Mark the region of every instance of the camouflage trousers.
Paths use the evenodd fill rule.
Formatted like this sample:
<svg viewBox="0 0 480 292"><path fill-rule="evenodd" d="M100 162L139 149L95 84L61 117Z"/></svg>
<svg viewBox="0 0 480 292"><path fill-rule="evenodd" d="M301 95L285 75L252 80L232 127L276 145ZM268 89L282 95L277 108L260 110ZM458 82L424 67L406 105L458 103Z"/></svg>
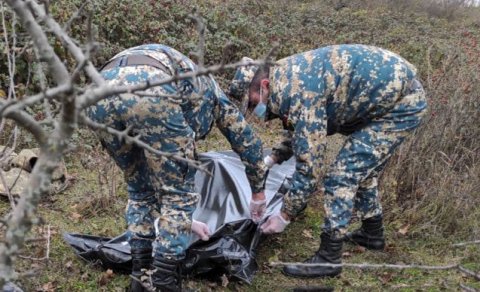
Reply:
<svg viewBox="0 0 480 292"><path fill-rule="evenodd" d="M153 153L133 144L127 144L116 136L99 131L98 136L109 154L123 171L128 188L128 201L125 218L128 226L129 242L132 248L148 248L153 246L153 253L169 258L179 258L183 257L190 238L192 215L196 207L199 196L194 190L194 178L195 170L186 163ZM140 140L157 150L185 158L194 159L194 132L185 120L178 97L171 97L177 93L176 87L169 84L148 89L139 94L125 94L115 95L101 101L87 110L87 116L98 123L102 123L121 132L129 128L129 136L139 136ZM137 65L138 66L114 67L101 72L108 83L114 85L132 85L149 80L156 80L168 77L163 71L149 66Z"/></svg>
<svg viewBox="0 0 480 292"><path fill-rule="evenodd" d="M325 209L325 216L323 229L327 232L337 230L342 234L346 233L353 211L356 210L359 218L364 219L383 214L378 191L378 175L395 150L413 130L419 126L426 109L425 92L418 82L418 88L404 95L386 115L374 118L369 124L349 135L335 161L330 167L324 179Z"/></svg>

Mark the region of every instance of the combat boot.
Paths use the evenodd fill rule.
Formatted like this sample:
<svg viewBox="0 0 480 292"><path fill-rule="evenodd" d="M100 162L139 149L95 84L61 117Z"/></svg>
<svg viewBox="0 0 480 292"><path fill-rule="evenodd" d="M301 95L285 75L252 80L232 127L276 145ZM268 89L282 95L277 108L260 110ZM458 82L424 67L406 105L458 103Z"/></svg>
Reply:
<svg viewBox="0 0 480 292"><path fill-rule="evenodd" d="M321 241L319 250L310 258L303 262L309 264L341 264L343 239L337 232L323 232L321 235ZM283 269L283 273L290 276L306 278L315 277L333 277L339 275L342 270L341 266L334 267L324 266L316 266L286 265Z"/></svg>
<svg viewBox="0 0 480 292"><path fill-rule="evenodd" d="M151 268L152 258L152 248L137 249L139 248L131 248L132 264L132 275L136 279L134 279L131 279L131 283L130 287L129 292L144 292L149 290L144 288L140 282L136 280L137 279L140 280L143 274L142 269L148 270Z"/></svg>
<svg viewBox="0 0 480 292"><path fill-rule="evenodd" d="M382 219L382 215L377 215L377 216L363 220L362 221L362 226L358 229L350 233L347 233L345 237L345 241L349 241L364 247L368 249L375 250L383 250L385 246L384 229Z"/></svg>
<svg viewBox="0 0 480 292"><path fill-rule="evenodd" d="M151 277L152 284L156 291L175 292L179 292L182 290L181 285L181 273L180 268L181 260L172 259L168 259L161 256L155 256L152 265L153 273Z"/></svg>

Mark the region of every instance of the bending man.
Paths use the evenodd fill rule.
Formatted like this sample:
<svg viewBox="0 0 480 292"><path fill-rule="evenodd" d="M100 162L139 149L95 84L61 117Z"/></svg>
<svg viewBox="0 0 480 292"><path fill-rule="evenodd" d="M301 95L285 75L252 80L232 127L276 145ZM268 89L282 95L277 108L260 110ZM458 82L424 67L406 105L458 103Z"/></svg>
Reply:
<svg viewBox="0 0 480 292"><path fill-rule="evenodd" d="M267 168L262 161L262 144L237 108L225 95L211 76L198 76L198 77L177 81L147 89L137 94L126 93L112 96L101 101L87 111L88 116L95 121L120 131L128 129L131 136L139 136L141 140L157 150L183 158L195 160L195 141L204 138L210 131L214 122L246 165L246 172L254 197L263 197L265 175ZM125 143L113 135L101 131L99 135L102 143L108 152L123 171L128 187L129 198L126 210L126 218L133 262L132 275L137 278L142 277L142 269L150 269L153 247L152 282L155 288L162 291L180 291L181 281L179 271L180 263L184 258L192 228L202 239L208 239L208 229L205 224L195 221L192 227L192 215L196 207L199 196L194 189L194 179L195 169L185 162L154 154L135 145ZM114 57L102 68L102 74L109 84L120 86L142 84L170 78L178 74L197 71L196 65L184 55L169 47L157 44L151 44L127 49ZM140 283L133 281L131 287L132 291L144 291Z"/></svg>
<svg viewBox="0 0 480 292"><path fill-rule="evenodd" d="M292 187L285 196L283 208L280 213L272 215L261 227L264 233L275 233L282 232L291 219L295 218L305 207L309 197L316 190L326 143L326 136L339 133L349 136L323 180L325 198L324 202L325 215L319 250L306 263L341 263L342 243L354 209L362 220L361 229L347 235L348 239L371 249L383 249L385 243L383 233L382 212L377 188L378 174L394 151L420 123L426 108L425 93L416 76L416 69L408 62L394 53L375 47L360 45L337 45L317 49L288 57L277 62L275 66L262 68L244 67L238 69L230 91L233 96L244 99L244 104L258 116L265 119L280 118L286 131L284 139L265 160L267 164L281 163L294 155L296 160L296 170L292 179ZM289 275L303 277L335 276L341 272L341 267L305 267L293 265L284 267L284 272ZM240 88L239 83L248 85Z"/></svg>

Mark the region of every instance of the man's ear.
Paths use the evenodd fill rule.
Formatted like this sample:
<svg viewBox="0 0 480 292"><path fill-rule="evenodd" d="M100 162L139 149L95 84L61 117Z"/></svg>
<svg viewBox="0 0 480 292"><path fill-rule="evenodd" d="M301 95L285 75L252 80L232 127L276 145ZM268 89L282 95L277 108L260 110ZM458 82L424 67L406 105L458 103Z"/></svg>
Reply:
<svg viewBox="0 0 480 292"><path fill-rule="evenodd" d="M267 89L269 88L269 84L270 82L268 78L265 78L261 80L260 83L261 87Z"/></svg>

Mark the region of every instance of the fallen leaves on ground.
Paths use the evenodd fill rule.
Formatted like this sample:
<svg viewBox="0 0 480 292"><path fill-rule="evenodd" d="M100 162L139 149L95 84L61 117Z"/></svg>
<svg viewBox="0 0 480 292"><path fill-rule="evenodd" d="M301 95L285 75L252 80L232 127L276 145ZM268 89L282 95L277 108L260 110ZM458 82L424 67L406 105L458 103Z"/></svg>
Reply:
<svg viewBox="0 0 480 292"><path fill-rule="evenodd" d="M109 282L111 281L114 276L114 274L113 270L109 269L107 269L102 275L98 282L100 286L104 286Z"/></svg>

